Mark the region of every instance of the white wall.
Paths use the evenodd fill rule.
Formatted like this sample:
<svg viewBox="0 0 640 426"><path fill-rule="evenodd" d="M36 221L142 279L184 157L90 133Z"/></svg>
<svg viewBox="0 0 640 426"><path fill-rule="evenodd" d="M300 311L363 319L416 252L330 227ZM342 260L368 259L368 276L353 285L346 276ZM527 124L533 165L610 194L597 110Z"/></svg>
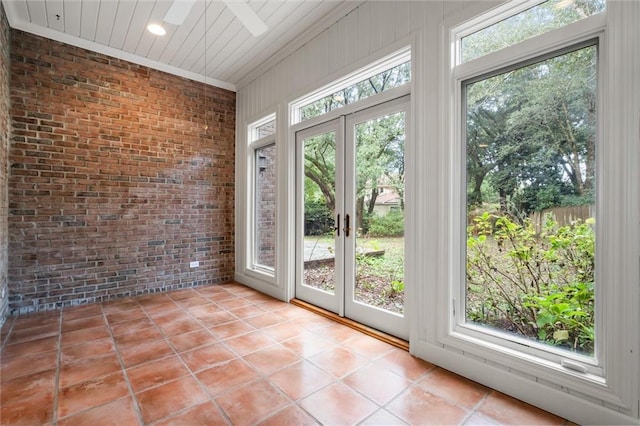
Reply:
<svg viewBox="0 0 640 426"><path fill-rule="evenodd" d="M415 95L414 116L426 116L425 120L416 120L416 136L424 140L425 126L430 122L428 135L434 136L438 127L436 102L432 102L425 111L424 101L437 95L439 90L438 77L441 68L435 58L439 56L441 24L446 17L466 9L479 12L499 3L495 1L469 2L448 0L444 2L430 1L384 1L364 2L271 68L267 69L255 80L237 90L237 137L236 162L237 166L236 215L236 279L281 299L289 299L292 295L288 288L293 279L293 250L282 249L294 246L293 227L293 202L285 196L293 193L294 164L293 151L290 143L288 107L289 102L339 78L399 48L414 44L415 84L416 93L424 93L425 97ZM279 197L278 212L279 218L278 241L281 249L277 261L278 276L274 281L245 270L247 254L241 242L246 241L248 229L246 207L248 173L247 168L246 129L248 124L275 111L277 115L277 138L279 165L279 190L284 196Z"/></svg>
<svg viewBox="0 0 640 426"><path fill-rule="evenodd" d="M436 317L434 304L444 284L438 281L439 255L437 218L442 214L438 207L449 195L448 188L443 187L441 153L447 149L443 122L446 91L442 90L442 75L449 57L444 47L444 24L454 17L472 17L500 3L497 1L367 1L336 22L293 53L237 91L236 280L284 300L293 297L294 259L294 201L290 196L294 191L294 156L293 135L289 129L288 104L297 98L408 44L412 45L414 69L412 90L413 140L412 150L421 167L417 168L412 182L407 182L408 192L413 188L413 211L406 212L413 220L409 234L414 236L407 244L407 292L412 284L409 279L414 277L412 316L411 347L414 355L430 359L445 367L579 423L638 423L638 408L625 409L539 381L534 376L457 354L448 360L446 351L438 352ZM246 271L246 253L243 246L247 233L246 196L247 172L246 126L253 121L273 112L277 113L278 184L277 277L270 279ZM616 19L624 21L611 26L611 40L618 39L616 55L625 56L627 70L621 77L630 89L640 90L640 37L637 24L640 20L640 1L620 1ZM638 144L639 92L628 103L631 121L618 137L628 138L630 144ZM631 346L638 351L640 342L636 324ZM638 289L630 289L625 294L637 300ZM638 393L637 380L628 387L630 392ZM416 277L431 277L429 285ZM640 211L640 203L637 197L632 200ZM638 251L638 244L630 244L629 249ZM638 368L628 373L638 377ZM639 153L636 149L630 151L631 156Z"/></svg>

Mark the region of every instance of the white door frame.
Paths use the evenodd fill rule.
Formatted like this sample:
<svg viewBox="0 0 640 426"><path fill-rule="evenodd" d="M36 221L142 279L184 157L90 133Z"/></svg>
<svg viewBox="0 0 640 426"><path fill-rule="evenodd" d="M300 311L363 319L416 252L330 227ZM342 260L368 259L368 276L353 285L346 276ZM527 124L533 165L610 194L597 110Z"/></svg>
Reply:
<svg viewBox="0 0 640 426"><path fill-rule="evenodd" d="M358 110L297 131L295 133L296 170L295 201L296 208L295 297L306 301L344 317L350 318L387 333L408 340L410 326L406 299L404 315L400 315L355 301L355 230L348 239L344 237L346 215L350 216L352 229L355 224L355 166L356 155L355 126L370 119L405 110L405 141L410 135L410 95L405 95L400 97ZM305 139L330 132L335 132L336 158L335 195L336 213L339 217L339 222L335 225L340 228L340 236L334 234L335 248L335 290L333 294L303 284L304 240L304 215L300 214L304 209L304 150L301 145Z"/></svg>
<svg viewBox="0 0 640 426"><path fill-rule="evenodd" d="M352 232L353 238L345 239L344 284L344 292L345 316L349 318L377 329L407 340L409 339L409 321L406 311L406 299L404 315L401 315L356 301L355 297L356 255L356 233ZM369 108L350 115L346 118L345 137L345 164L349 166L345 170L345 214L349 214L353 228L356 220L356 170L352 165L356 164L356 138L355 126L369 120L403 111L405 112L405 146L409 127L410 109L410 103L409 96L404 96Z"/></svg>
<svg viewBox="0 0 640 426"><path fill-rule="evenodd" d="M344 317L344 271L342 266L344 262L336 260L344 258L344 239L334 235L335 263L334 279L336 284L334 294L330 293L304 285L304 215L300 213L304 211L304 150L302 146L303 141L311 137L332 132L335 134L336 168L335 183L344 182L344 117L340 117L299 131L295 133L296 153L296 183L295 187L296 219L296 230L295 297L308 301L322 308ZM335 191L336 211L343 212L344 188L340 185L336 185Z"/></svg>

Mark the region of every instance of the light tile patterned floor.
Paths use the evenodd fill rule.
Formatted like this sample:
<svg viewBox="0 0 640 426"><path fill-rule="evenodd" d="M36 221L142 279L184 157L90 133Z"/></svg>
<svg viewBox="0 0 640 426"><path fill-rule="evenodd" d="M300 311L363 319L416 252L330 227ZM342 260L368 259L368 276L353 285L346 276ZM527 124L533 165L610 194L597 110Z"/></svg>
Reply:
<svg viewBox="0 0 640 426"><path fill-rule="evenodd" d="M247 424L289 425L406 424L567 424L562 419L415 358L408 353L298 307L283 303L235 283L140 297L8 319L2 331L1 388L1 424L107 425L166 424L182 425Z"/></svg>

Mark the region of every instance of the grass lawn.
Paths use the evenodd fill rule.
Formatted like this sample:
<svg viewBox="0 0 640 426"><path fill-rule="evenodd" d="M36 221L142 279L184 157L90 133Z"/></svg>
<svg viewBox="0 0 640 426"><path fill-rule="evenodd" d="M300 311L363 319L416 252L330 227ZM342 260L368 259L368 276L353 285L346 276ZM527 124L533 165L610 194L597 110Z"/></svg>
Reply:
<svg viewBox="0 0 640 426"><path fill-rule="evenodd" d="M357 245L355 282L356 290L356 300L363 303L399 313L403 313L404 297L404 238L400 237L393 238L359 238L355 241ZM330 263L305 268L305 284L330 292L335 290L334 264ZM305 237L305 245L333 246L333 237ZM370 256L365 253L383 251L381 255Z"/></svg>

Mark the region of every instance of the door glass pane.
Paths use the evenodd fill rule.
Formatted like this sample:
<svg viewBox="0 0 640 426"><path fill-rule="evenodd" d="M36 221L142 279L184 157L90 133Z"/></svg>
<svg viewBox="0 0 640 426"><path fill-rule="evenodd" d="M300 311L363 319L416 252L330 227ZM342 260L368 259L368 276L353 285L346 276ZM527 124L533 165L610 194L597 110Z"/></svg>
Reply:
<svg viewBox="0 0 640 426"><path fill-rule="evenodd" d="M304 270L303 276L304 285L314 287L332 294L335 294L335 242L334 231L336 212L335 182L336 170L336 136L333 131L320 135L308 138L303 141L304 158Z"/></svg>
<svg viewBox="0 0 640 426"><path fill-rule="evenodd" d="M594 303L596 150L597 46L590 46L465 85L467 249L466 256L466 322L586 355L594 355Z"/></svg>
<svg viewBox="0 0 640 426"><path fill-rule="evenodd" d="M276 189L275 144L271 144L255 150L255 193L255 247L254 262L255 266L263 266L271 269L275 268L275 237Z"/></svg>
<svg viewBox="0 0 640 426"><path fill-rule="evenodd" d="M355 126L356 144L356 219L351 223L352 233L356 238L355 301L397 313L402 315L404 304L404 173L405 112L399 112L366 121Z"/></svg>

